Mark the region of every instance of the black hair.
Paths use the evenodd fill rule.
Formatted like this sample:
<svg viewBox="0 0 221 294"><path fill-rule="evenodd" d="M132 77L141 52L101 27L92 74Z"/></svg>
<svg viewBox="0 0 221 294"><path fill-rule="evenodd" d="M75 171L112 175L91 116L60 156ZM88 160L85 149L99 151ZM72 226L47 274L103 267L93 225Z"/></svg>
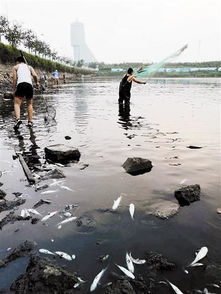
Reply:
<svg viewBox="0 0 221 294"><path fill-rule="evenodd" d="M21 62L25 63L24 57L22 56L20 56L16 58L16 62L22 63Z"/></svg>
<svg viewBox="0 0 221 294"><path fill-rule="evenodd" d="M132 74L133 73L133 69L132 68L128 68L127 72L128 74Z"/></svg>

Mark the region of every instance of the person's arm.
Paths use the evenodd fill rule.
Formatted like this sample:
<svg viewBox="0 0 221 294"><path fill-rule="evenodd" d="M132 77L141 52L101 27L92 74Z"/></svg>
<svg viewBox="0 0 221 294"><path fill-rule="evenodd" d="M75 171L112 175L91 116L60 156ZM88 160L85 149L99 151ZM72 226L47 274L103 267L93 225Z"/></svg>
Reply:
<svg viewBox="0 0 221 294"><path fill-rule="evenodd" d="M133 76L129 79L127 80L129 81L133 81L139 84L146 84L146 82L140 81L135 78L135 76Z"/></svg>
<svg viewBox="0 0 221 294"><path fill-rule="evenodd" d="M37 87L40 85L39 82L38 76L35 71L31 66L30 68L31 74L35 82Z"/></svg>
<svg viewBox="0 0 221 294"><path fill-rule="evenodd" d="M13 75L13 91L14 93L16 89L17 79L17 71L15 67L14 66L12 71Z"/></svg>

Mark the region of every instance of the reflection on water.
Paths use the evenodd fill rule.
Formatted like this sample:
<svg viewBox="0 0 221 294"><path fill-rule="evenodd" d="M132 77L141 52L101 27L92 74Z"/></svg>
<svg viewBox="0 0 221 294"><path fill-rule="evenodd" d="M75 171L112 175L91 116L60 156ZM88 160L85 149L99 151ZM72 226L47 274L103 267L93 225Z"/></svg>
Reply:
<svg viewBox="0 0 221 294"><path fill-rule="evenodd" d="M209 260L221 263L220 242L220 217L215 210L221 206L220 195L220 161L219 154L220 144L219 125L220 119L219 104L221 83L219 79L151 79L145 87L134 85L132 91L131 106L125 107L118 105L118 81L97 79L92 81L86 80L63 86L56 94L34 97L34 128L29 130L24 123L18 135L13 132L12 104L10 100L0 102L0 170L9 171L2 176L3 187L9 195L16 191L23 191L26 196L26 204L18 209L31 207L43 196L28 186L20 166L11 163L15 149L24 152L28 158L33 158L35 165L44 163L44 146L60 143L78 147L81 153L80 163L61 168L66 176L64 185L74 191L65 190L56 186L57 193L49 195L52 205L39 207L39 212L45 215L49 212L57 210L61 211L68 204L79 204L74 213L82 221L82 227L70 222L59 231L55 225L61 220L58 214L49 221L46 227L40 222L34 226L25 221L22 225L17 223L6 226L0 233L1 249L12 247L26 239L35 239L39 247L54 251L59 250L77 255L76 261L67 264L64 260L55 261L73 271L79 271L89 283L102 266L96 260L102 254L110 254L109 269L116 271L114 263L125 264L125 251L132 251L133 255L143 257L146 251L158 251L178 264L178 269L173 273L164 274L184 291L205 287L203 275L196 268L197 275L184 277L182 267L187 265L193 259L195 250L203 246L209 246ZM162 221L151 215L150 207L154 203L163 200L175 201L174 191L181 186L183 181L187 184L200 184L202 192L201 200L181 209L179 213L171 219ZM151 159L154 168L149 173L134 177L125 173L122 165L128 157L141 157ZM46 107L44 99L56 109L56 122L45 123L44 119ZM110 212L113 202L121 193L125 193L119 208L115 213ZM135 204L134 222L131 220L128 209L130 202ZM203 149L193 150L185 148L189 145L203 146ZM11 283L3 276L0 282L3 286ZM136 273L142 272L142 268L136 268ZM64 140L66 135L72 138L68 141ZM86 168L81 170L82 164L86 164ZM18 233L13 232L19 227Z"/></svg>

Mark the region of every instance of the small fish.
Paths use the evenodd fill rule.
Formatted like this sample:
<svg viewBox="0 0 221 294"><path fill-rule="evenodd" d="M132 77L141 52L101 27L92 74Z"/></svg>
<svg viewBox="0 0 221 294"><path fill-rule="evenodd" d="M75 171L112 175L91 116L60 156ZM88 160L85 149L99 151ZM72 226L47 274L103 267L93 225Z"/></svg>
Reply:
<svg viewBox="0 0 221 294"><path fill-rule="evenodd" d="M72 216L73 215L69 212L64 212L63 215L68 218Z"/></svg>
<svg viewBox="0 0 221 294"><path fill-rule="evenodd" d="M133 279L135 279L135 277L132 272L131 272L125 268L116 264L117 268L118 266L119 268L123 273L124 271L124 275L125 274L129 277Z"/></svg>
<svg viewBox="0 0 221 294"><path fill-rule="evenodd" d="M76 257L77 256L73 254L74 255L71 255L73 261Z"/></svg>
<svg viewBox="0 0 221 294"><path fill-rule="evenodd" d="M77 278L79 282L78 282L72 287L76 288L81 284L86 282L79 277L77 277Z"/></svg>
<svg viewBox="0 0 221 294"><path fill-rule="evenodd" d="M42 195L55 193L59 190L47 190L49 191L44 191L40 193Z"/></svg>
<svg viewBox="0 0 221 294"><path fill-rule="evenodd" d="M135 208L135 206L132 202L129 206L129 211L132 219L133 219Z"/></svg>
<svg viewBox="0 0 221 294"><path fill-rule="evenodd" d="M64 252L60 251L56 251L55 253L61 257L67 260L71 261L72 259L72 257L68 254Z"/></svg>
<svg viewBox="0 0 221 294"><path fill-rule="evenodd" d="M194 263L192 266L192 267L203 266L205 264L199 263Z"/></svg>
<svg viewBox="0 0 221 294"><path fill-rule="evenodd" d="M41 219L41 221L45 221L52 217L56 214L57 214L57 211L53 211L55 212L52 212L48 214Z"/></svg>
<svg viewBox="0 0 221 294"><path fill-rule="evenodd" d="M46 249L39 249L39 252L44 254L55 255L54 253Z"/></svg>
<svg viewBox="0 0 221 294"><path fill-rule="evenodd" d="M138 264L142 264L146 263L146 260L142 260L137 258L138 259L134 259L131 254L132 253L129 253L130 259L131 259L133 263Z"/></svg>
<svg viewBox="0 0 221 294"><path fill-rule="evenodd" d="M208 248L206 247L202 247L198 253L197 254L195 258L191 264L188 266L192 266L200 260L204 258L207 254L208 252Z"/></svg>
<svg viewBox="0 0 221 294"><path fill-rule="evenodd" d="M131 273L134 273L134 266L129 254L126 252L126 261L128 269Z"/></svg>
<svg viewBox="0 0 221 294"><path fill-rule="evenodd" d="M116 210L118 207L121 201L122 197L123 196L119 196L116 200L115 199L112 207L113 210Z"/></svg>
<svg viewBox="0 0 221 294"><path fill-rule="evenodd" d="M188 179L183 179L180 183L181 185L185 183L187 180Z"/></svg>
<svg viewBox="0 0 221 294"><path fill-rule="evenodd" d="M168 282L172 288L175 292L175 293L179 294L183 294L183 292L177 287L173 284L168 281Z"/></svg>
<svg viewBox="0 0 221 294"><path fill-rule="evenodd" d="M75 217L71 217L64 220L58 223L57 226L59 227L66 223L68 223L75 220L76 219L78 218L74 216Z"/></svg>
<svg viewBox="0 0 221 294"><path fill-rule="evenodd" d="M62 186L64 185L60 186L61 188L66 190L74 192L74 190L66 186Z"/></svg>
<svg viewBox="0 0 221 294"><path fill-rule="evenodd" d="M64 180L58 180L58 181L54 179L53 178L53 183L52 183L48 186L54 186L58 185L59 186L64 183Z"/></svg>
<svg viewBox="0 0 221 294"><path fill-rule="evenodd" d="M94 291L96 289L97 285L98 284L100 280L107 268L103 269L95 276L95 277L90 287L90 292Z"/></svg>
<svg viewBox="0 0 221 294"><path fill-rule="evenodd" d="M27 209L28 212L33 214L41 216L41 215L37 210L33 209Z"/></svg>

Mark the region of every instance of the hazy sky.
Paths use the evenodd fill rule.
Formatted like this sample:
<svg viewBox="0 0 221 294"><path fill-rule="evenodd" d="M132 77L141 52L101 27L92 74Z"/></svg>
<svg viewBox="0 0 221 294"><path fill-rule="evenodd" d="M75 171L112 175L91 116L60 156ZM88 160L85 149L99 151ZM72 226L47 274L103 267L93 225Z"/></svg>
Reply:
<svg viewBox="0 0 221 294"><path fill-rule="evenodd" d="M60 55L65 56L73 57L73 51L70 42L70 23L77 20L83 23L85 27L86 41L89 47L98 61L110 62L135 61L144 62L157 61L169 55L187 43L189 44L188 49L175 61L198 61L221 60L221 0L100 0L48 0L40 1L30 0L26 1L22 0L0 0L0 14L7 15L10 21L15 20L19 21L24 27L30 28L37 33L37 35L50 44Z"/></svg>

